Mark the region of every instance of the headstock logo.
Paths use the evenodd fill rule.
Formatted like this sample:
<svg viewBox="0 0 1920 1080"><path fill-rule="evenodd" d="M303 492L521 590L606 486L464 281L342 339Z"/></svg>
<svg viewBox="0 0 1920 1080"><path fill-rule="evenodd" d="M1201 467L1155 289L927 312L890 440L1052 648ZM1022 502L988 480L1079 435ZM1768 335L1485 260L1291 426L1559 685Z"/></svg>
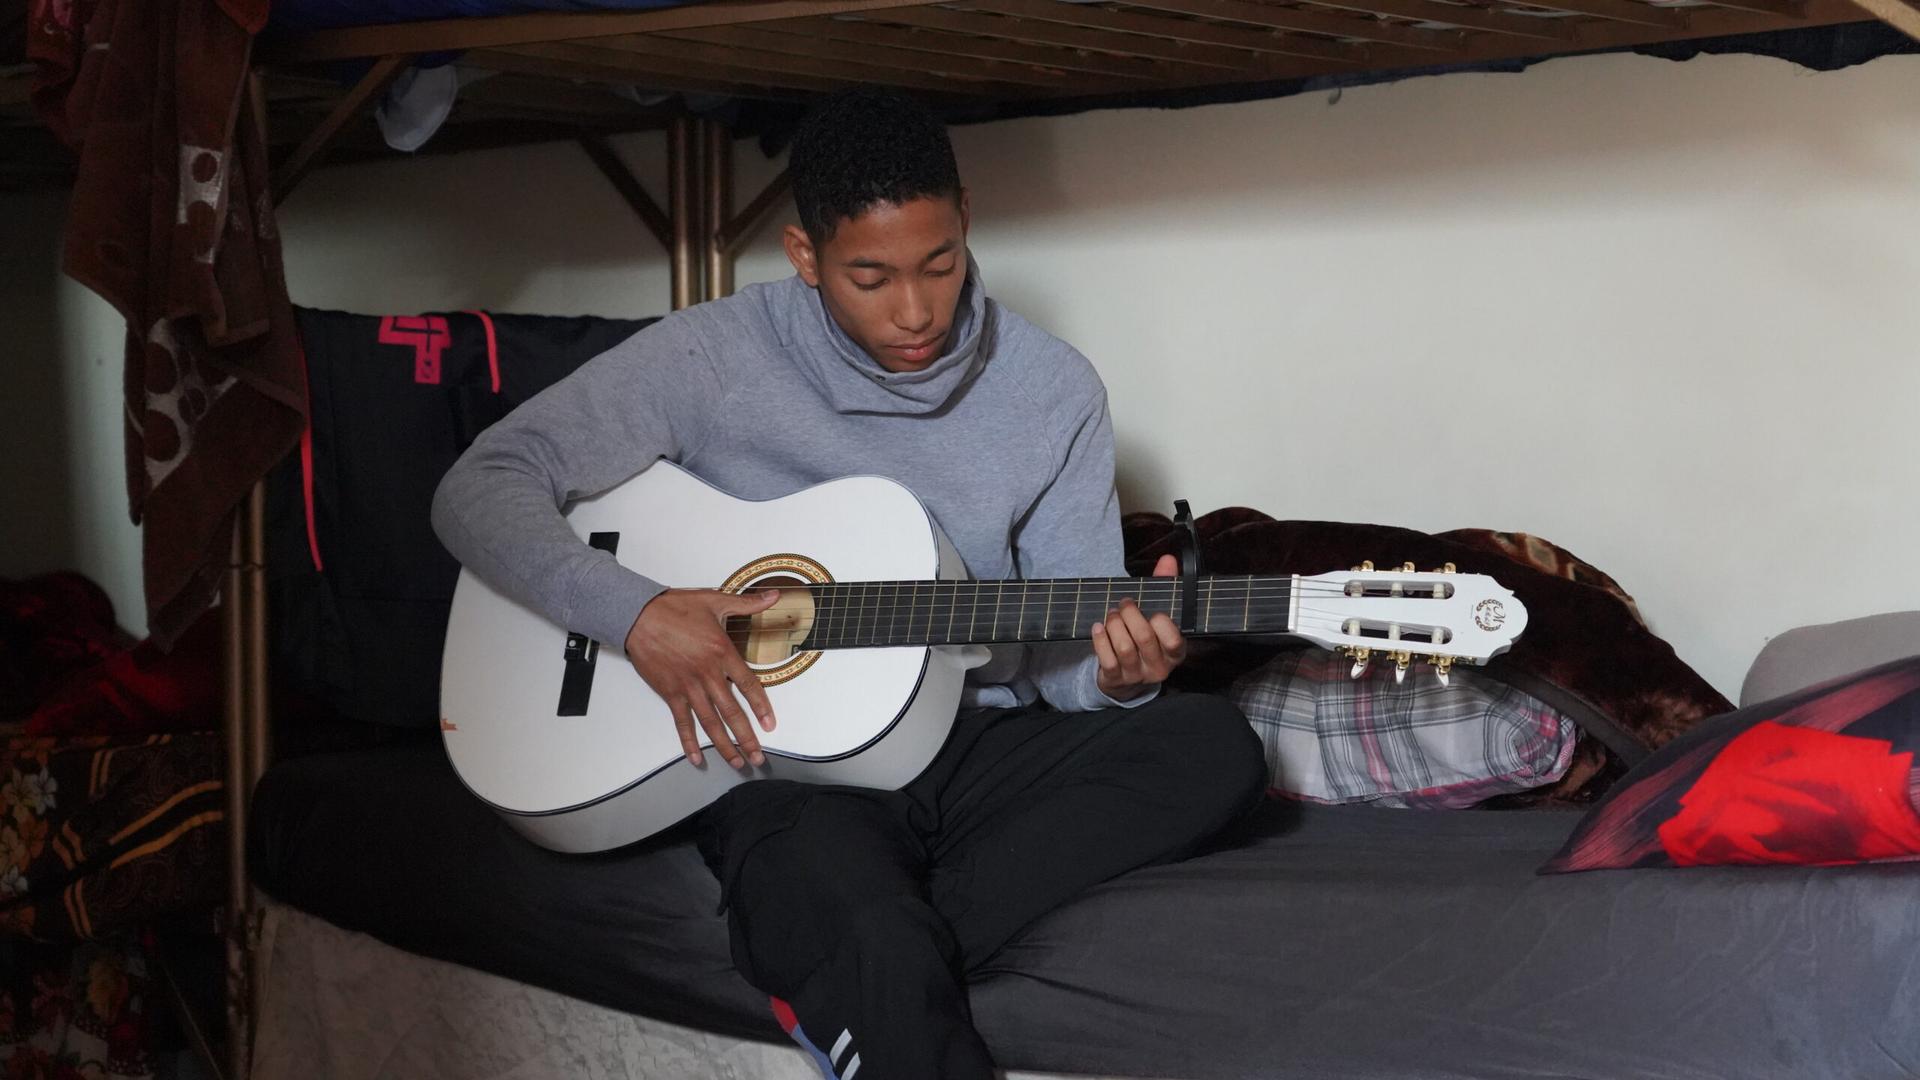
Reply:
<svg viewBox="0 0 1920 1080"><path fill-rule="evenodd" d="M1496 599L1489 598L1479 602L1473 609L1474 622L1482 631L1495 631L1503 625L1507 617L1502 603Z"/></svg>

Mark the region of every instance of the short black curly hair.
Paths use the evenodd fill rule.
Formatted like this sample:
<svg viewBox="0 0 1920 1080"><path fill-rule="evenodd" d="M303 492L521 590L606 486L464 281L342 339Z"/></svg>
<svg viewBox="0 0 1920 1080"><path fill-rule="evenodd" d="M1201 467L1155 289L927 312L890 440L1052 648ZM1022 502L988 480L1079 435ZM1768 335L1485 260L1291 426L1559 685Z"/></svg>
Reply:
<svg viewBox="0 0 1920 1080"><path fill-rule="evenodd" d="M801 225L816 244L830 240L841 220L856 217L878 203L897 204L928 196L958 197L962 186L945 124L925 105L897 91L878 87L856 87L834 93L819 104L797 130L789 155L788 170Z"/></svg>

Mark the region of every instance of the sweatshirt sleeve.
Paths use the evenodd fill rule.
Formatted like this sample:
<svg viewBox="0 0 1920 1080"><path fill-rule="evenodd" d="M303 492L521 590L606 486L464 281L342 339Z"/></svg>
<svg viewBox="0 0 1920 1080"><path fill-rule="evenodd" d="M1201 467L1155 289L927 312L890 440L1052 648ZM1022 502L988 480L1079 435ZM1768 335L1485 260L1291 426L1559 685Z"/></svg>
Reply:
<svg viewBox="0 0 1920 1080"><path fill-rule="evenodd" d="M495 588L563 626L619 649L643 607L666 586L618 564L613 556L587 546L561 514L572 501L600 493L632 477L658 459L681 460L698 450L724 397L721 378L684 316L671 316L610 349L534 397L482 433L441 480L432 504L432 525L443 544L458 561Z"/></svg>
<svg viewBox="0 0 1920 1080"><path fill-rule="evenodd" d="M1104 387L1100 387L1057 429L1059 470L1022 520L1015 536L1017 566L1023 579L1125 575L1124 546L1114 480L1114 443ZM1116 706L1137 707L1157 697L1157 685L1126 701L1116 701L1097 688L1098 661L1088 640L1074 641L1030 645L1028 674L1044 699L1055 708L1067 712L1089 711Z"/></svg>

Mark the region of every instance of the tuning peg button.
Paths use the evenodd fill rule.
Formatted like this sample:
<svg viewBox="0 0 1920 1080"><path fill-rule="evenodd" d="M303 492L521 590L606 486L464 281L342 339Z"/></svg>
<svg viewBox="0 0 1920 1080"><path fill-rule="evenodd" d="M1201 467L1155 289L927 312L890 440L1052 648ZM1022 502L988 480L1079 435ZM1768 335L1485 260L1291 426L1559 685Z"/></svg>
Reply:
<svg viewBox="0 0 1920 1080"><path fill-rule="evenodd" d="M1350 673L1350 678L1356 680L1362 677L1370 666L1372 650L1365 647L1351 646L1341 650L1348 656L1354 660Z"/></svg>

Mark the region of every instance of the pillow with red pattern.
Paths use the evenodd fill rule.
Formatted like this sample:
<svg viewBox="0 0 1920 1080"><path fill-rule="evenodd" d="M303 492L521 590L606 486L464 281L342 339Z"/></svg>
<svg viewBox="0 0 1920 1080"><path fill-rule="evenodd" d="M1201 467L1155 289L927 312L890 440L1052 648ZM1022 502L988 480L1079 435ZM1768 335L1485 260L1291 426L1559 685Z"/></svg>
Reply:
<svg viewBox="0 0 1920 1080"><path fill-rule="evenodd" d="M1628 773L1585 815L1562 850L1540 870L1544 873L1616 868L1783 863L1821 865L1920 859L1920 770L1915 767L1920 744L1920 655L1903 659L1717 717L1680 736Z"/></svg>

